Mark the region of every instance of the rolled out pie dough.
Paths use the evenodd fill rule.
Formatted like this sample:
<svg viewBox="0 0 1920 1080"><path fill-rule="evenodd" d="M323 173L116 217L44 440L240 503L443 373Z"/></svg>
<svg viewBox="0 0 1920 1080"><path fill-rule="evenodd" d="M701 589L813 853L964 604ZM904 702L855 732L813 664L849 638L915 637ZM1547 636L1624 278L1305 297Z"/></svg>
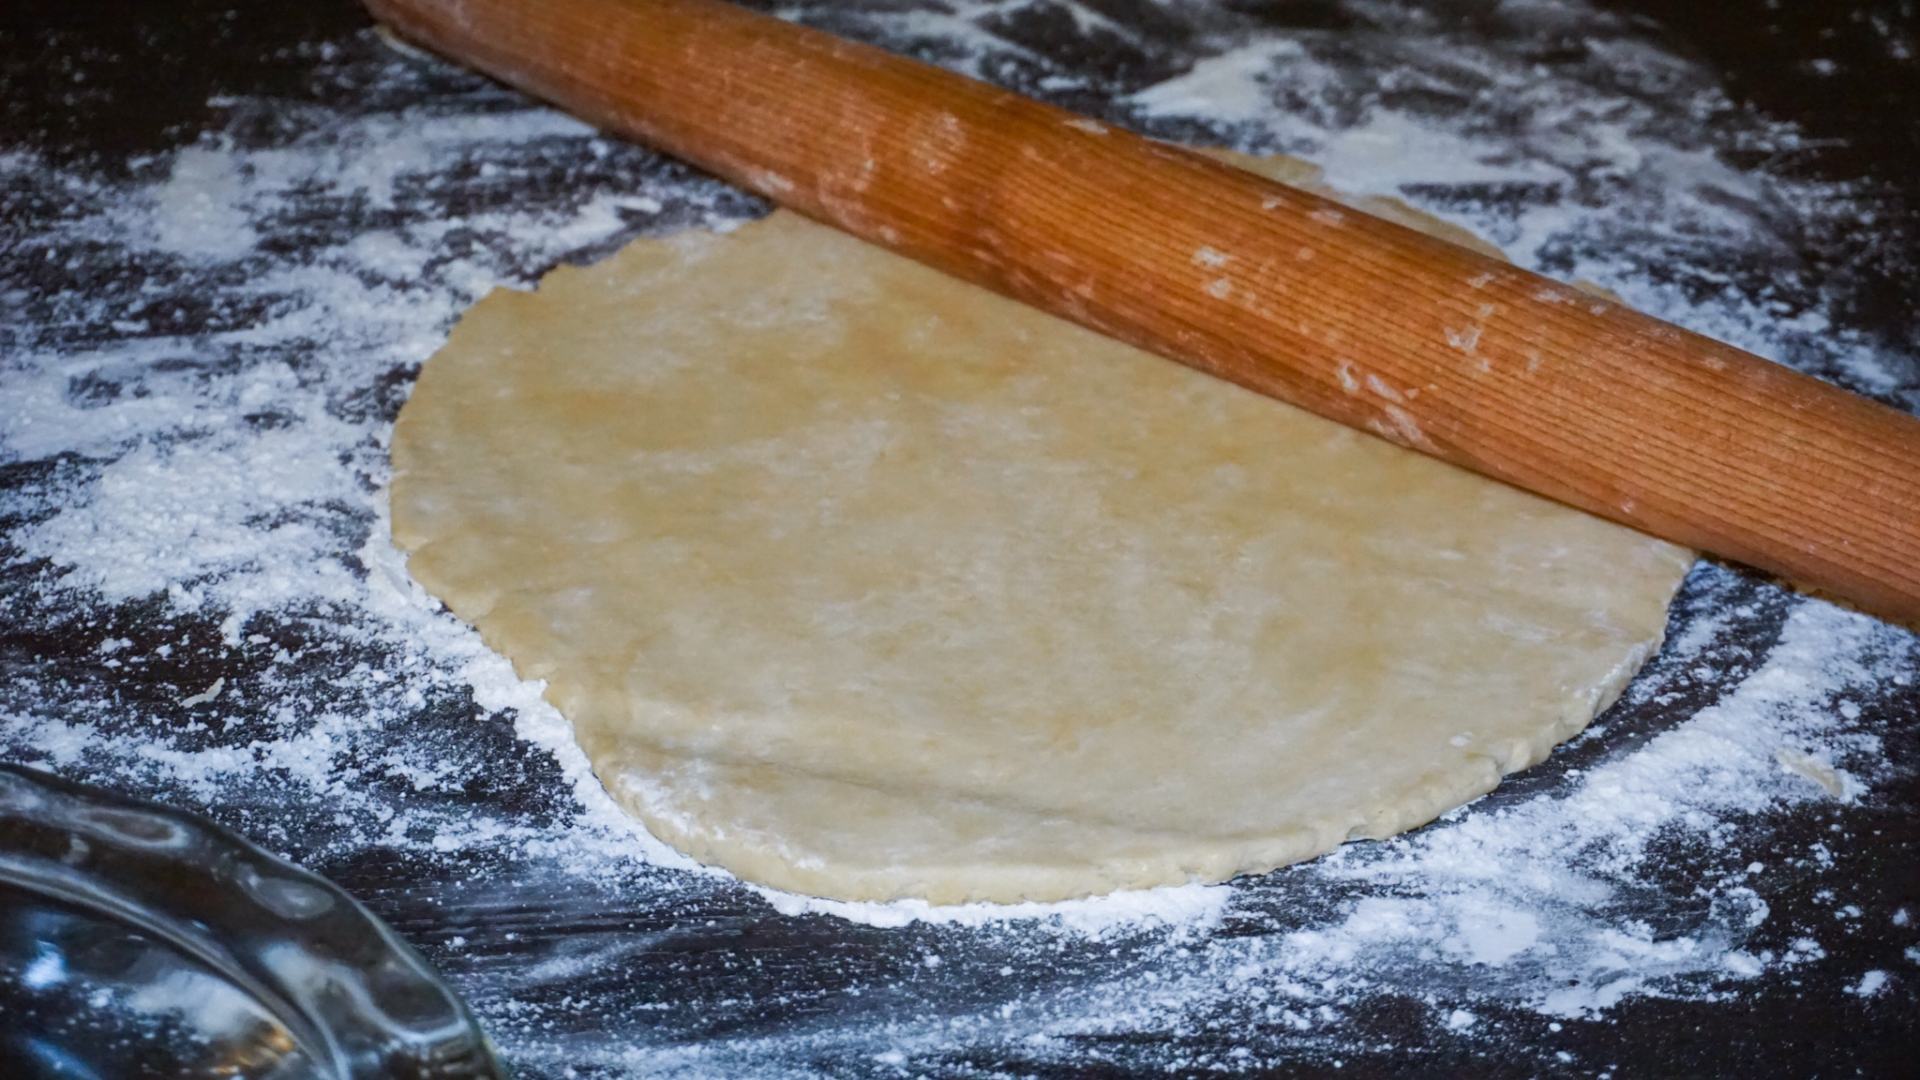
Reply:
<svg viewBox="0 0 1920 1080"><path fill-rule="evenodd" d="M424 371L393 435L393 531L416 577L530 678L542 679L610 793L667 843L751 881L839 899L1044 900L1263 870L1422 824L1544 756L1607 705L1661 638L1666 605L1692 558L1687 551L1425 458L993 295L783 211L733 232L641 239L597 266L555 269L535 293L496 291L471 309ZM1284 162L1267 167L1298 183L1313 177Z"/></svg>

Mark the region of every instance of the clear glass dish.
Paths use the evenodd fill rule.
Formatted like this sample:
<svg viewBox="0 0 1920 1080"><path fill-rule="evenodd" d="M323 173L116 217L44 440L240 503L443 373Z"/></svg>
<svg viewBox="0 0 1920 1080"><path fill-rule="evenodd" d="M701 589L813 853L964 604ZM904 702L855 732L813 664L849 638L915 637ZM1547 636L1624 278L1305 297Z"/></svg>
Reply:
<svg viewBox="0 0 1920 1080"><path fill-rule="evenodd" d="M164 1076L294 1078L489 1078L506 1076L470 1011L417 954L377 918L325 879L289 864L203 818L73 783L19 766L0 764L0 1072L9 1077Z"/></svg>

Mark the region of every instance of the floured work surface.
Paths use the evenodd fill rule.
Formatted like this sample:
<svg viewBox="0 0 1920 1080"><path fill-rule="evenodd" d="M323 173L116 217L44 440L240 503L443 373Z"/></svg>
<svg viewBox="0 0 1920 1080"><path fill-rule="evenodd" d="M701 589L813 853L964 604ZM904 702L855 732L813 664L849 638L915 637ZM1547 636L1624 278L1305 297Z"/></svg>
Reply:
<svg viewBox="0 0 1920 1080"><path fill-rule="evenodd" d="M733 232L641 240L597 266L555 270L536 293L495 292L469 312L424 372L394 435L393 529L416 577L548 691L613 795L668 843L752 881L836 899L1043 900L1259 871L1421 824L1539 759L1608 704L1659 639L1668 601L1691 560L1687 551L1441 464L1031 310L785 212Z"/></svg>
<svg viewBox="0 0 1920 1080"><path fill-rule="evenodd" d="M1914 906L1920 638L1720 563L1698 561L1673 604L1666 642L1610 711L1539 765L1431 826L1221 887L1192 886L1035 908L947 908L902 926L918 906L776 902L722 875L692 872L645 840L594 778L564 719L467 627L409 584L386 522L389 432L422 362L485 288L609 254L637 235L731 226L765 211L746 196L460 69L393 53L351 5L306 11L129 9L126 19L49 28L87 82L46 79L39 54L13 62L24 120L0 134L12 146L42 124L58 154L0 157L23 214L18 258L0 261L20 346L7 357L0 508L7 545L0 755L199 812L336 881L401 931L471 1002L517 1076L845 1074L896 1068L932 1074L1253 1071L1901 1074L1920 1029L1920 912ZM1121 126L1183 141L1300 149L1354 190L1401 193L1495 238L1526 267L1606 283L1636 308L1918 410L1920 357L1890 311L1853 306L1873 286L1905 295L1920 175L1893 168L1844 94L1804 95L1847 146L1760 118L1714 89L1747 78L1828 86L1892 63L1879 40L1787 34L1797 53L1719 50L1675 56L1665 30L1578 5L1511 5L1438 19L1433 4L1375 3L1338 31L1322 9L966 3L852 6L811 1L786 8L802 20L956 65ZM1840 770L1845 797L1781 762L1782 752ZM1721 23L1765 29L1752 4L1699 7ZM213 52L120 48L129 34L151 42L228 42ZM36 992L69 1004L92 992L70 980ZM1782 57L1833 57L1838 79ZM1852 27L1811 7L1790 16ZM171 149L126 141L163 131Z"/></svg>

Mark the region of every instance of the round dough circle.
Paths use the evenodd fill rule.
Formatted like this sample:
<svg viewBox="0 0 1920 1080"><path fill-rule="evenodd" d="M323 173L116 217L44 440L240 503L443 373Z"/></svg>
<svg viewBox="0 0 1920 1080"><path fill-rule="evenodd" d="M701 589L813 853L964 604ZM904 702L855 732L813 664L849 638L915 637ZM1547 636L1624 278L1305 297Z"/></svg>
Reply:
<svg viewBox="0 0 1920 1080"><path fill-rule="evenodd" d="M472 307L424 370L393 436L392 528L416 578L548 692L614 798L667 843L756 883L839 899L1045 900L1260 871L1424 823L1542 757L1606 706L1657 642L1692 553L1418 455L1121 344L782 211L731 233L641 239L597 266L555 269L534 293L497 291ZM1411 393L1353 374L1362 394Z"/></svg>

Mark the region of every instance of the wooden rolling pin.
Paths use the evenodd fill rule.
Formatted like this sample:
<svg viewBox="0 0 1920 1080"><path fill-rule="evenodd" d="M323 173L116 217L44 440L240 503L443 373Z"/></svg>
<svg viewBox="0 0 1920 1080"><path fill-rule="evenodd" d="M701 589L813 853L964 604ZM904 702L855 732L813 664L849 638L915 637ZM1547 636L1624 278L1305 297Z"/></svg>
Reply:
<svg viewBox="0 0 1920 1080"><path fill-rule="evenodd" d="M375 15L402 35L856 236L1108 334L1387 439L1667 539L1753 565L1902 621L1920 621L1920 421L1760 358L1411 230L980 82L713 0L367 0Z"/></svg>

